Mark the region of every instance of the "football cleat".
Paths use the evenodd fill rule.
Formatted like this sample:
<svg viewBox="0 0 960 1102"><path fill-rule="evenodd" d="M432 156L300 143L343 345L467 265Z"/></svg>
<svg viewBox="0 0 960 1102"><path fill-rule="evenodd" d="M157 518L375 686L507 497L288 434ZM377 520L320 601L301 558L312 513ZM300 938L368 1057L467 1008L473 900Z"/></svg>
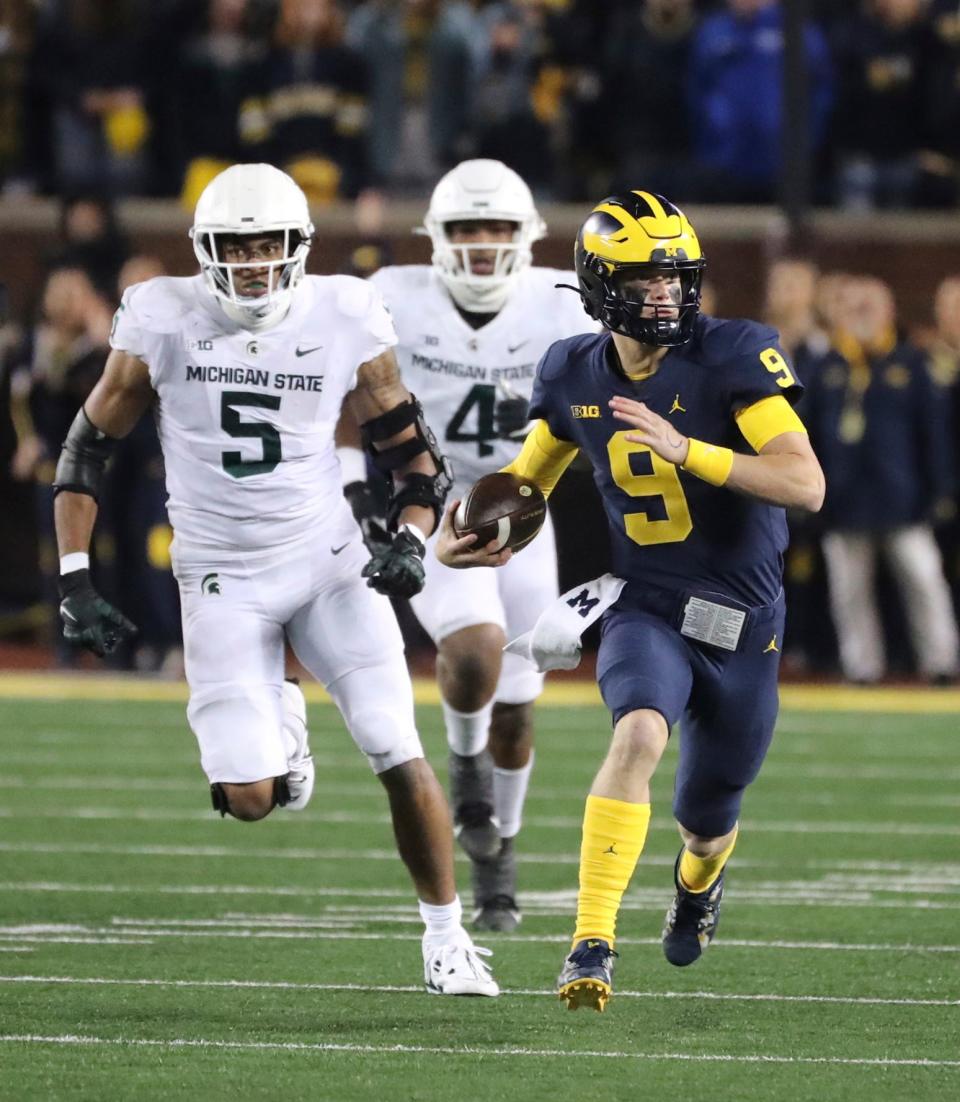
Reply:
<svg viewBox="0 0 960 1102"><path fill-rule="evenodd" d="M294 748L288 759L288 772L285 779L289 797L283 806L288 810L302 810L307 804L312 794L315 778L314 763L309 749L305 699L296 678L288 678L282 684L282 723L285 734L294 740Z"/></svg>
<svg viewBox="0 0 960 1102"><path fill-rule="evenodd" d="M425 936L423 940L424 980L427 991L432 994L494 997L499 995L500 989L489 967L482 958L492 956L491 950L474 946L468 934L461 928L454 940L436 944Z"/></svg>
<svg viewBox="0 0 960 1102"><path fill-rule="evenodd" d="M497 856L500 850L499 824L493 814L493 766L489 753L485 750L478 755L464 756L451 751L448 769L455 835L465 853L473 860L489 860Z"/></svg>
<svg viewBox="0 0 960 1102"><path fill-rule="evenodd" d="M575 1010L582 1006L602 1012L612 993L612 975L614 960L618 955L605 940L590 938L579 941L566 959L557 982L558 997L565 1002L569 1010Z"/></svg>
<svg viewBox="0 0 960 1102"><path fill-rule="evenodd" d="M684 967L696 961L714 938L719 922L719 912L724 886L724 874L723 869L710 886L702 892L694 893L682 886L679 874L680 860L684 852L682 848L675 864L674 877L677 892L666 916L662 934L663 949L667 960L675 966Z"/></svg>
<svg viewBox="0 0 960 1102"><path fill-rule="evenodd" d="M492 860L471 862L471 870L475 909L473 917L473 928L477 930L499 932L512 932L520 923L521 915L516 899L516 863L512 838L501 840L500 851Z"/></svg>

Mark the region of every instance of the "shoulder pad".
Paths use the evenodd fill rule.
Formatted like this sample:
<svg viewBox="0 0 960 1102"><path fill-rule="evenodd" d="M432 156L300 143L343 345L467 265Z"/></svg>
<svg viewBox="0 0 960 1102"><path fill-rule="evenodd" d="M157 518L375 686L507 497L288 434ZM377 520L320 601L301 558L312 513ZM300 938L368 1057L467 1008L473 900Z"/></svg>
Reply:
<svg viewBox="0 0 960 1102"><path fill-rule="evenodd" d="M184 317L196 308L196 291L193 278L160 276L128 287L123 297L123 304L134 314L141 329L157 333L169 333L178 331Z"/></svg>
<svg viewBox="0 0 960 1102"><path fill-rule="evenodd" d="M344 315L351 318L364 318L381 298L379 291L368 281L357 277L344 275L327 277L335 282L334 288L337 308Z"/></svg>
<svg viewBox="0 0 960 1102"><path fill-rule="evenodd" d="M770 326L746 319L723 319L704 317L694 339L699 345L700 353L705 363L711 366L721 366L725 362L753 352L766 346L780 342L778 332Z"/></svg>
<svg viewBox="0 0 960 1102"><path fill-rule="evenodd" d="M592 343L598 340L599 334L587 333L559 340L550 345L542 357L538 371L539 377L546 382L560 378L567 372L574 361L588 354Z"/></svg>

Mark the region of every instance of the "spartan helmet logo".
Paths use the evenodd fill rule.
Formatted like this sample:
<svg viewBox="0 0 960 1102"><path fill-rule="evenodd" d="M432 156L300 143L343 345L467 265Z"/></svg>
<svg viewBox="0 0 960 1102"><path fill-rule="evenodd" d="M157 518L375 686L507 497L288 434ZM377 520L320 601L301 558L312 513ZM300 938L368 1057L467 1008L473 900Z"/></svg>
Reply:
<svg viewBox="0 0 960 1102"><path fill-rule="evenodd" d="M208 595L221 595L221 589L217 573L209 573L202 579L200 588L202 593Z"/></svg>

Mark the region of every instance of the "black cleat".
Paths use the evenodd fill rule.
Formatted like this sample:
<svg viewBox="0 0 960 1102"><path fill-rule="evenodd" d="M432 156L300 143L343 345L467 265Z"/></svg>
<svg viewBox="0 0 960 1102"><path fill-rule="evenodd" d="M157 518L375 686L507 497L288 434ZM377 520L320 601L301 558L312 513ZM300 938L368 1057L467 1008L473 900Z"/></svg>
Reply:
<svg viewBox="0 0 960 1102"><path fill-rule="evenodd" d="M712 884L704 891L697 893L691 892L681 885L679 873L680 860L684 852L682 848L675 864L674 874L676 889L676 895L667 913L662 933L662 945L667 960L675 966L684 967L696 961L714 938L719 922L719 912L724 886L724 870L720 872Z"/></svg>
<svg viewBox="0 0 960 1102"><path fill-rule="evenodd" d="M575 1010L582 1006L602 1012L612 993L612 974L614 958L618 956L606 940L590 938L579 941L566 960L557 982L558 997L564 1002L569 1010Z"/></svg>
<svg viewBox="0 0 960 1102"><path fill-rule="evenodd" d="M521 916L516 900L516 864L513 838L501 839L497 856L489 860L472 860L471 873L475 911L473 917L473 928L480 931L511 932L518 926Z"/></svg>
<svg viewBox="0 0 960 1102"><path fill-rule="evenodd" d="M478 931L501 932L511 932L515 930L521 921L521 913L514 897L506 894L497 894L483 903L475 912L472 925L474 930Z"/></svg>

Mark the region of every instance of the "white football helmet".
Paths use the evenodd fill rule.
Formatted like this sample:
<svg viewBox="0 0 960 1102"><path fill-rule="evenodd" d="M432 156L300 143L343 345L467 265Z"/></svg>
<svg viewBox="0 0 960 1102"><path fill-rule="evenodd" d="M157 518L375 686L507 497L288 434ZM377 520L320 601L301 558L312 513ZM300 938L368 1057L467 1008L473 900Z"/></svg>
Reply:
<svg viewBox="0 0 960 1102"><path fill-rule="evenodd" d="M463 161L445 175L434 188L422 231L430 236L433 247L432 264L456 303L464 310L477 313L496 313L502 308L519 276L532 262L531 244L545 236L546 225L536 209L530 190L519 175L500 161L485 159ZM446 231L448 223L477 220L508 221L517 224L512 242L453 244ZM497 252L494 270L489 275L471 272L469 251L472 247Z"/></svg>
<svg viewBox="0 0 960 1102"><path fill-rule="evenodd" d="M209 289L220 301L226 313L245 328L260 329L279 321L289 309L293 294L302 279L314 229L304 193L289 175L269 164L236 164L222 172L207 185L197 203L193 227L189 232L197 258ZM218 243L218 235L258 235L282 231L284 235L283 257L277 260L248 259L232 263L223 261ZM265 294L254 296L238 294L234 276L238 269L251 267L269 269L270 276Z"/></svg>

